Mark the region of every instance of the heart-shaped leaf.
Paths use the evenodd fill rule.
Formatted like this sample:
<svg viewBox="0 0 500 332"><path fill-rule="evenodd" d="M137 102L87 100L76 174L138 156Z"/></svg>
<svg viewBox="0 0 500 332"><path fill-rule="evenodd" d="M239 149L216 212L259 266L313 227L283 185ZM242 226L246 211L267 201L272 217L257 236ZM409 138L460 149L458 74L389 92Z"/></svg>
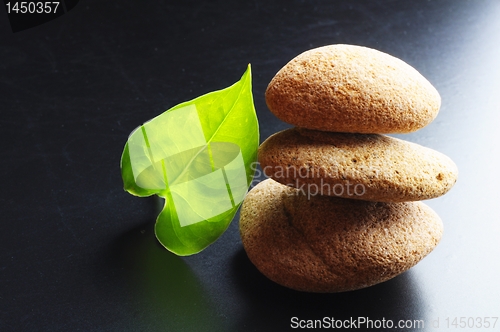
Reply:
<svg viewBox="0 0 500 332"><path fill-rule="evenodd" d="M155 194L165 199L165 205L157 219L155 229L156 237L169 250L179 255L189 255L199 252L215 241L228 227L244 198L253 178L255 170L252 166L256 160L259 141L258 123L254 107L251 86L251 71L250 64L241 79L233 85L225 89L212 92L176 106L140 126L130 134L122 155L121 166L124 189L134 195L143 197Z"/></svg>

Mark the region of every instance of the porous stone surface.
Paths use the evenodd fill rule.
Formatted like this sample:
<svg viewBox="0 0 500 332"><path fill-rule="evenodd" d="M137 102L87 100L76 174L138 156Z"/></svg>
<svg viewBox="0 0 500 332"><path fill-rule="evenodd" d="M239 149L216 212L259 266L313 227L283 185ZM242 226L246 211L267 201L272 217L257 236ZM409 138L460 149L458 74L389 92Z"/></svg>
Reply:
<svg viewBox="0 0 500 332"><path fill-rule="evenodd" d="M291 128L272 135L259 148L258 159L265 174L280 183L300 189L310 195L327 195L355 199L386 202L418 201L438 197L448 192L457 181L458 169L452 160L444 154L417 144L380 134L364 134L334 133L298 128Z"/></svg>
<svg viewBox="0 0 500 332"><path fill-rule="evenodd" d="M364 288L390 279L412 267L433 250L440 240L442 233L442 222L433 210L421 202L385 203L353 200L324 196L307 197L298 190L268 179L260 183L249 192L242 206L239 224L242 242L250 260L265 276L277 283L295 290L313 292L340 292Z"/></svg>
<svg viewBox="0 0 500 332"><path fill-rule="evenodd" d="M412 67L400 59L373 49L359 46L338 44L311 49L297 56L284 66L269 83L266 92L266 101L269 108L279 119L296 126L311 129L339 132L366 133L406 133L415 131L427 125L437 116L441 103L440 95L430 82Z"/></svg>

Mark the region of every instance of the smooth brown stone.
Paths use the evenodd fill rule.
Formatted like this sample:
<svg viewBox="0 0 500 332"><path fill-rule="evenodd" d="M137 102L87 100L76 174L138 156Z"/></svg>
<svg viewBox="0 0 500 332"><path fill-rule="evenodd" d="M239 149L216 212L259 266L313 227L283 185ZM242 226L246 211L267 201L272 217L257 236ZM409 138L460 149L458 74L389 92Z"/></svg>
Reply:
<svg viewBox="0 0 500 332"><path fill-rule="evenodd" d="M239 225L243 245L250 260L265 276L279 284L299 291L316 292L340 292L364 288L390 279L411 268L432 251L438 243L442 235L442 222L433 210L421 202L385 203L352 200L326 196L314 196L309 198L296 190L269 179L260 183L249 192L242 206Z"/></svg>
<svg viewBox="0 0 500 332"><path fill-rule="evenodd" d="M436 198L448 192L457 181L458 169L451 159L439 152L410 142L379 134L361 134L333 133L293 128L272 135L259 147L258 158L265 175L283 184L298 188L310 195L327 195L355 199L389 202L415 201Z"/></svg>
<svg viewBox="0 0 500 332"><path fill-rule="evenodd" d="M406 133L415 131L427 125L437 116L441 103L440 95L430 82L411 66L397 58L382 52L365 47L339 44L326 46L309 50L297 56L284 66L269 83L266 92L266 101L270 110L281 120L299 127L326 131L360 133Z"/></svg>

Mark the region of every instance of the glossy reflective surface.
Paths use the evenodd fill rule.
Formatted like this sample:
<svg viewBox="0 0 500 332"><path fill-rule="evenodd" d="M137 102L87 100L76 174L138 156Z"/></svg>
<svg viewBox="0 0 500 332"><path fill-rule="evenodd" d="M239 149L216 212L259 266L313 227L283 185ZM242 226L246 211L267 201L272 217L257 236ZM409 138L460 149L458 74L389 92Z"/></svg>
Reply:
<svg viewBox="0 0 500 332"><path fill-rule="evenodd" d="M291 318L309 319L363 317L374 319L423 319L429 331L439 317L440 330L446 330L446 317L500 316L499 256L500 212L498 206L500 117L500 4L496 1L292 1L140 2L127 0L116 2L92 0L81 2L61 18L13 35L5 15L0 15L0 136L2 161L0 165L2 218L0 224L0 331L65 330L105 331L278 331L290 329ZM261 140L288 126L268 112L263 95L268 82L287 61L307 49L333 43L348 43L373 47L403 59L422 73L441 92L442 108L434 123L413 134L398 136L445 153L455 161L459 170L459 181L447 195L426 202L442 217L445 229L443 239L434 252L408 272L388 282L359 291L337 294L303 294L279 287L258 273L248 260L240 242L237 222L233 222L221 238L201 254L184 258L173 256L156 241L152 228L163 203L153 198L136 198L123 191L119 163L123 145L135 127L176 104L234 83L248 63L252 63L254 98L261 131Z"/></svg>

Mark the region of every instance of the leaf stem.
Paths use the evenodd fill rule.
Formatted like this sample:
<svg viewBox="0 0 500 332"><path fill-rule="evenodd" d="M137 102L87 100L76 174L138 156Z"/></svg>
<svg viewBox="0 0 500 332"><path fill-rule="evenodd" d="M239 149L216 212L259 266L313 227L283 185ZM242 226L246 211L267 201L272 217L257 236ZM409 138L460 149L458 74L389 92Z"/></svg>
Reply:
<svg viewBox="0 0 500 332"><path fill-rule="evenodd" d="M151 161L151 163L153 166L154 168L155 163L154 158L149 141L148 137L146 133L145 127L142 124L141 129L141 131L143 135L144 140L146 144L146 146L148 150L148 154Z"/></svg>
<svg viewBox="0 0 500 332"><path fill-rule="evenodd" d="M232 192L230 186L229 181L227 177L226 171L225 170L223 166L222 168L221 168L226 185L226 186L233 208L235 207L235 204Z"/></svg>

